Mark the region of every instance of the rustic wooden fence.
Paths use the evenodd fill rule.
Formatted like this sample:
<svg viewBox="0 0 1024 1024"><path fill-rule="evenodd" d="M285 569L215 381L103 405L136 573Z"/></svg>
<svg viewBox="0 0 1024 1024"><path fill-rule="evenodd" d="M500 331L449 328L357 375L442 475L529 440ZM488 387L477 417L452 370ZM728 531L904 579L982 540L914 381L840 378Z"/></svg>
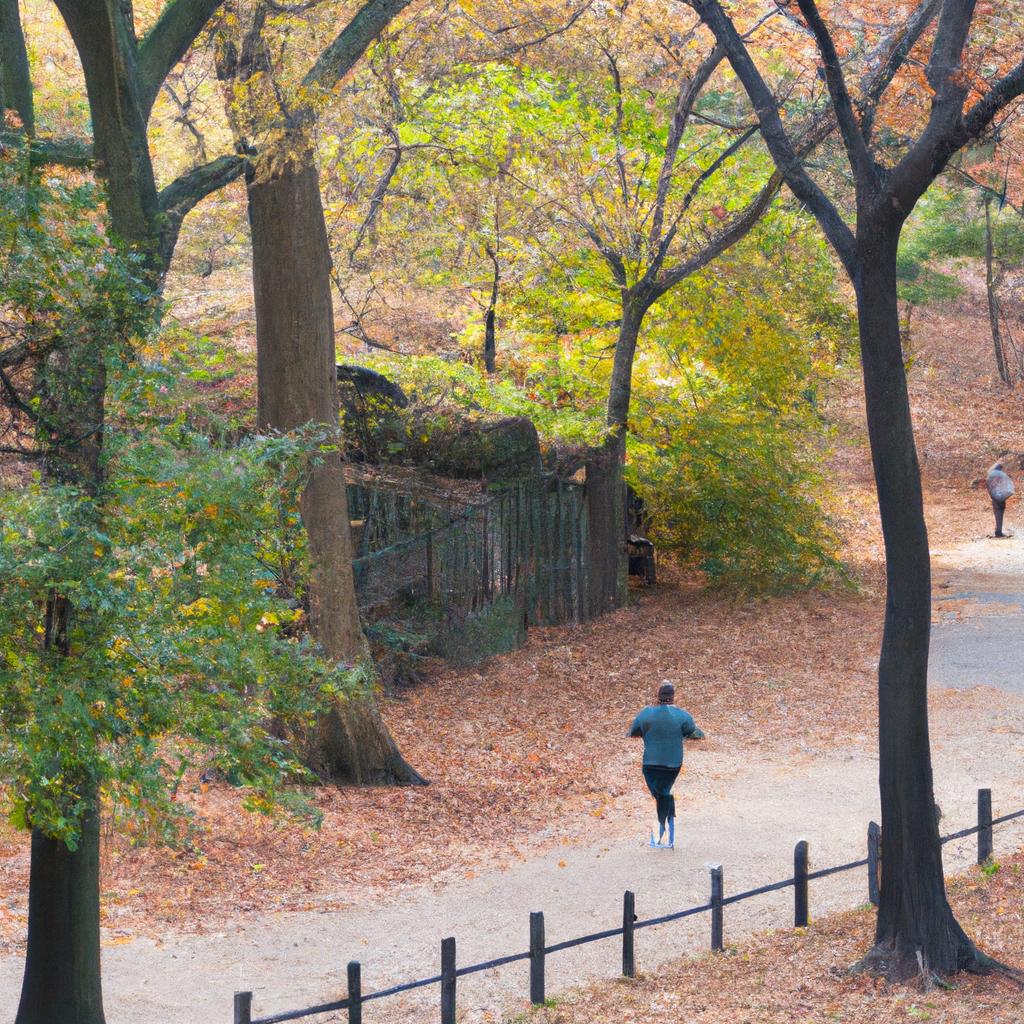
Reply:
<svg viewBox="0 0 1024 1024"><path fill-rule="evenodd" d="M869 901L877 906L880 882L881 829L872 821L867 829L867 858L815 871L809 870L809 844L801 839L794 848L794 874L790 878L726 897L722 865L710 866L710 894L708 903L643 921L636 918L634 892L626 891L623 896L623 924L617 927L546 946L543 912L529 914L529 950L458 968L455 937L442 939L440 974L363 994L360 963L352 960L347 967L347 998L256 1018L252 1017L252 991L234 993L234 1024L278 1024L320 1014L347 1011L348 1024L362 1024L363 1004L429 986L440 985L440 1012L442 1024L456 1024L457 978L522 961L529 961L529 996L533 1005L545 1003L545 962L548 955L573 947L622 936L622 975L630 979L636 976L635 932L700 914L710 914L710 948L718 953L724 949L724 908L728 905L790 887L794 889L794 928L809 926L809 882L859 868L867 868ZM1024 816L1024 809L993 819L990 789L978 789L977 825L941 837L942 844L977 834L977 864L985 864L993 854L993 827Z"/></svg>

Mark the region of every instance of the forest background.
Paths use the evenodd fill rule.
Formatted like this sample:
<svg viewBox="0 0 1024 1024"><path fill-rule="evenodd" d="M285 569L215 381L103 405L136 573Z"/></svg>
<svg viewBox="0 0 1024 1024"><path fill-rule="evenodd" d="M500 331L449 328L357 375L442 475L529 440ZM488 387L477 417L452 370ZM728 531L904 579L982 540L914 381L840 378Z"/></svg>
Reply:
<svg viewBox="0 0 1024 1024"><path fill-rule="evenodd" d="M697 64L708 42L657 5L530 5L512 25L484 4L415 6L385 30L331 98L310 94L298 75L325 50L337 26L337 12L268 8L261 26L265 57L244 80L225 78L224 44L251 26L252 9L228 6L156 94L148 132L158 187L245 145L269 151L289 118L315 107L315 127L302 133L316 152L332 261L331 282L341 352L394 378L415 398L405 435L386 456L397 463L465 418L528 414L552 457L608 437L616 342L630 316L620 279L644 280L647 239L658 238L681 265L754 210L756 224L710 265L679 276L643 312L629 398L626 475L647 503L657 544L711 583L764 593L865 581L841 551L842 519L827 458L838 425L826 399L857 372L849 296L836 282L835 264L812 222L778 186L727 71L699 96L684 134L675 135L680 74ZM255 787L252 807L295 802L281 775L303 770L259 733L268 712L316 713L302 680L318 674L327 699L361 684L357 670L341 675L298 637L296 594L280 588L282 552L304 551L297 510L309 467L333 441L316 434L250 439L256 424L246 193L239 178L188 212L163 291L159 330L124 319L149 270L112 250L98 220L99 198L84 171L45 172L27 192L22 156L14 145L5 151L7 239L22 258L8 263L7 293L16 310L47 310L48 328L108 331L133 342L111 365L110 472L117 530L92 522L74 529L76 595L110 618L110 656L91 669L100 685L59 727L101 723L123 752L102 767L105 782L145 835L195 762L187 743L171 763L155 746L183 705L167 706L167 677L211 669L235 682L235 700L187 697L198 740L229 720L245 725L215 756L219 773ZM950 261L970 257L984 263L996 373L1006 383L1020 375L1013 316L1019 257L1013 123L997 143L970 151L920 206L901 257L907 366L916 360L913 310L961 289ZM23 16L35 86L36 134L86 145L90 120L75 57L55 7L28 3ZM25 553L67 543L61 490L41 487L24 452L4 462L8 563L52 581L53 566ZM72 842L79 824L25 745L17 754L11 821L39 823ZM823 90L807 40L781 15L757 28L787 58L778 76L811 114ZM7 659L25 684L32 616L22 599L8 611ZM146 598L131 608L134 622L153 624L144 646L118 650L125 586ZM842 187L841 172L826 143L815 160ZM140 35L159 13L138 4ZM137 743L125 741L127 721L145 722ZM276 683L255 706L247 698L270 677ZM11 430L23 429L27 410L15 410ZM256 548L263 574L245 570ZM205 664L187 664L201 641ZM35 728L49 730L54 720L38 713ZM167 579L150 593L135 582Z"/></svg>

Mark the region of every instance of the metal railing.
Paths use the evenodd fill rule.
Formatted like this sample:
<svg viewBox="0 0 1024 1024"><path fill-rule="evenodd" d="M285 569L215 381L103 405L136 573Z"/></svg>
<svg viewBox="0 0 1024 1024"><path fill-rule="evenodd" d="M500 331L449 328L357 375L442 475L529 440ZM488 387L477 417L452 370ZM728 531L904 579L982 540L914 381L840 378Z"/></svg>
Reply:
<svg viewBox="0 0 1024 1024"><path fill-rule="evenodd" d="M363 1004L433 985L440 985L441 1024L455 1024L457 979L528 959L530 967L530 1002L537 1006L545 1002L545 956L581 945L622 936L622 975L632 979L636 973L634 937L636 931L710 912L710 946L713 951L724 950L724 910L725 906L783 889L794 887L794 928L809 925L809 882L863 867L867 867L869 902L878 903L882 830L872 821L867 834L868 857L835 866L810 872L808 843L801 839L794 848L794 876L726 897L724 891L724 873L721 865L710 866L710 897L707 903L646 920L636 919L634 893L627 890L623 896L623 925L546 946L544 935L544 916L541 911L529 914L529 950L458 968L455 938L444 938L441 944L441 973L365 994L361 985L361 964L354 960L347 965L347 998L260 1017L252 1017L252 991L234 993L234 1024L278 1024L320 1014L347 1011L349 1024L361 1024ZM993 827L1024 816L1024 809L993 819L990 789L978 789L978 824L940 838L942 845L977 833L977 864L985 864L993 854Z"/></svg>

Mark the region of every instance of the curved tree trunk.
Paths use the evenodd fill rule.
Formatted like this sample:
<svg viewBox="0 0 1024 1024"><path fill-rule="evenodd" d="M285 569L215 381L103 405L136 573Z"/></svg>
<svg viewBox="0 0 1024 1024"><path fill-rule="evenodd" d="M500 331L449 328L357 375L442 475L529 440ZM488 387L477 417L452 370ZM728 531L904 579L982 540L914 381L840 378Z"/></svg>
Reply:
<svg viewBox="0 0 1024 1024"><path fill-rule="evenodd" d="M115 0L102 0L87 4L79 0L55 0L74 42L82 64L89 101L98 174L107 184L108 211L114 230L123 241L139 247L152 271L159 272L157 251L159 202L148 146L147 113L139 88L136 62L137 51L130 22L130 6Z"/></svg>
<svg viewBox="0 0 1024 1024"><path fill-rule="evenodd" d="M96 812L85 817L78 847L72 852L62 841L51 839L34 829L32 834L29 897L28 942L21 996L15 1024L104 1024L100 968L99 869L99 821Z"/></svg>
<svg viewBox="0 0 1024 1024"><path fill-rule="evenodd" d="M299 156L266 168L248 183L249 209L253 251L253 274L257 329L258 420L260 428L286 431L312 422L338 428L335 344L329 275L330 255L314 154L302 148ZM315 471L299 502L311 554L310 608L312 632L328 657L354 664L368 657L356 600L345 482L340 456L333 452ZM341 703L306 737L307 763L324 778L355 783L419 783L424 780L402 759L370 696Z"/></svg>
<svg viewBox="0 0 1024 1024"><path fill-rule="evenodd" d="M859 226L856 289L868 428L886 554L887 594L879 670L879 777L882 813L882 878L875 947L863 963L895 979L919 974L919 955L926 971L943 974L974 965L979 955L955 919L946 897L929 747L927 692L927 670L931 611L930 560L920 476L900 341L895 265L900 224Z"/></svg>
<svg viewBox="0 0 1024 1024"><path fill-rule="evenodd" d="M606 414L609 435L600 457L587 466L586 498L588 514L589 548L588 615L593 617L622 606L626 601L625 550L626 529L624 469L633 364L641 326L651 301L624 291L621 322L615 348Z"/></svg>

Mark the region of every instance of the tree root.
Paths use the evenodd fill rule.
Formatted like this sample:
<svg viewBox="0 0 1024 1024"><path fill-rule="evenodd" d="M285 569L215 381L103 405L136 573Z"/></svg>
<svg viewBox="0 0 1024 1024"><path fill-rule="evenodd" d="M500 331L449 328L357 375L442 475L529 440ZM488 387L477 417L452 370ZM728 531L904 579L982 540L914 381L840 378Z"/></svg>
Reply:
<svg viewBox="0 0 1024 1024"><path fill-rule="evenodd" d="M980 976L998 974L1024 989L1024 971L1003 963L978 949L970 940L965 938L961 943L956 959L956 968L948 973L933 969L929 966L920 949L900 948L893 941L884 941L877 944L863 957L849 968L850 973L866 973L893 983L907 983L917 979L925 992L935 987L950 988L949 976L961 972Z"/></svg>
<svg viewBox="0 0 1024 1024"><path fill-rule="evenodd" d="M972 961L963 968L966 972L978 975L997 974L1011 981L1024 991L1024 971L1006 964L986 954L974 947Z"/></svg>

